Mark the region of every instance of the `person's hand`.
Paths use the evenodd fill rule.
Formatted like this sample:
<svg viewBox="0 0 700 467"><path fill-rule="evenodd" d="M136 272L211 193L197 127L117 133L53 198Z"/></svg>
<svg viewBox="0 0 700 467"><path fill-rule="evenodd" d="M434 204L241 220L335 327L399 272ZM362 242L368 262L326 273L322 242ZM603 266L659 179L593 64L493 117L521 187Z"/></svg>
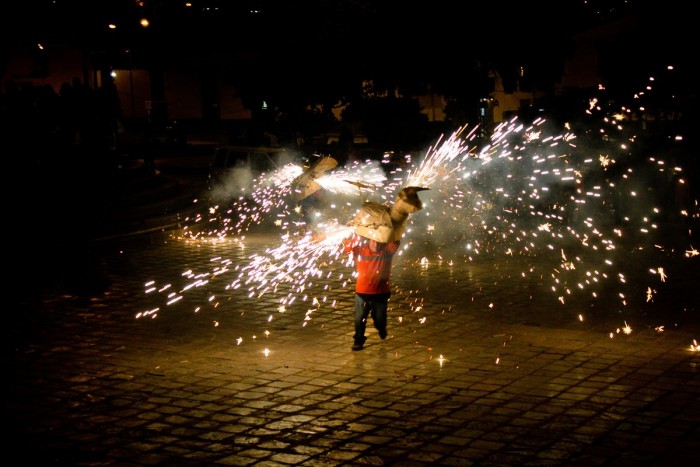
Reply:
<svg viewBox="0 0 700 467"><path fill-rule="evenodd" d="M341 251L345 251L352 246L354 241L355 241L355 234L351 234L346 237L342 239L339 245L339 250Z"/></svg>

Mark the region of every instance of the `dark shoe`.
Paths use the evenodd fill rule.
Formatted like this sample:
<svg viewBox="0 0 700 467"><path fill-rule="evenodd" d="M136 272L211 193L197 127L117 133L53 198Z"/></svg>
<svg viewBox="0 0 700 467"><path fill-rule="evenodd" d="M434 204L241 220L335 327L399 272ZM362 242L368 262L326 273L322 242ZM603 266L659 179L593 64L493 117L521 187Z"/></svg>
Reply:
<svg viewBox="0 0 700 467"><path fill-rule="evenodd" d="M355 342L352 347L353 352L354 351L358 351L363 350L363 343L357 342Z"/></svg>
<svg viewBox="0 0 700 467"><path fill-rule="evenodd" d="M384 340L387 336L387 332L386 329L380 329L379 331L379 335L380 339Z"/></svg>

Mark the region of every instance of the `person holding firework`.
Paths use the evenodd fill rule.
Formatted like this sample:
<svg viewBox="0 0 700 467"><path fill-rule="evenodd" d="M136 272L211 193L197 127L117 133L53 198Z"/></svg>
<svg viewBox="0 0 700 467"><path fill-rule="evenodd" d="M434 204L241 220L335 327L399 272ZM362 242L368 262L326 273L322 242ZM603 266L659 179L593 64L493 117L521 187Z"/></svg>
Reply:
<svg viewBox="0 0 700 467"><path fill-rule="evenodd" d="M389 208L381 204L370 202L364 203L350 224L354 227L354 234L343 240L342 251L346 254L352 254L357 274L355 289L354 318L354 330L352 350L357 351L364 348L367 319L371 317L382 341L387 337L387 318L388 304L391 294L391 284L390 280L393 258L398 249L408 215L423 207L416 193L426 188L409 187L401 190L394 205Z"/></svg>
<svg viewBox="0 0 700 467"><path fill-rule="evenodd" d="M387 335L387 316L388 302L391 295L390 277L393 257L399 246L399 240L383 243L354 233L352 236L344 240L344 253L353 254L357 275L355 290L354 321L353 350L362 350L366 340L365 333L368 316L371 316L374 326L378 331L380 339L385 339Z"/></svg>

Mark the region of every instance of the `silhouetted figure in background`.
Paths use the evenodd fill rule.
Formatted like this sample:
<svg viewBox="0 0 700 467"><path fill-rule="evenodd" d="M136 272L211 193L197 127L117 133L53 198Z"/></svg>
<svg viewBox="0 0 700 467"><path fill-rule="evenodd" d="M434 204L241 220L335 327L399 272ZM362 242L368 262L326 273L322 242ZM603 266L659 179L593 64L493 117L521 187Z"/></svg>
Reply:
<svg viewBox="0 0 700 467"><path fill-rule="evenodd" d="M106 211L105 202L111 186L111 167L109 156L114 148L109 130L118 112L115 102L116 92L107 88L99 95L76 78L70 83L64 83L58 93L50 86L36 86L31 83L7 82L0 98L0 120L6 143L17 148L7 162L10 173L19 174L27 180L19 203L12 203L10 218L23 230L19 240L20 248L26 245L26 255L18 266L18 277L24 278L18 286L32 293L36 287L59 284L68 289L92 292L101 290L106 284L95 256L91 252L93 246L90 242L101 230ZM37 268L37 260L42 266Z"/></svg>

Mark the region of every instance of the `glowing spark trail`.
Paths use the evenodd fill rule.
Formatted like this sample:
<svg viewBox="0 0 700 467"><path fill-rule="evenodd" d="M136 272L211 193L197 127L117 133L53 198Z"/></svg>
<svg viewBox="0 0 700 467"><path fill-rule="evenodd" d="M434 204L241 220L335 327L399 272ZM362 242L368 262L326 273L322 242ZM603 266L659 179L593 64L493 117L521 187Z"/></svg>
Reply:
<svg viewBox="0 0 700 467"><path fill-rule="evenodd" d="M323 188L314 196L315 204L295 202L291 183L305 170L294 163L256 179L250 193L211 207L205 215L195 217L183 236L189 240L240 238L253 226L268 223L279 235L279 246L250 256L244 265L220 258L212 262L214 269L204 275L184 274L190 282L173 293L170 284L158 287L155 281L145 285L147 294L169 294L166 304L181 302L184 294L215 280L225 279L227 290L246 289L250 298L269 294L279 299L278 312L283 314L297 300L310 303L303 320L310 320L315 310L328 305L324 294L330 284L346 286L351 278L352 258L339 253L340 240L353 231L347 224L364 201L390 204L403 186L430 188L420 194L424 210L409 218L400 253L425 269L487 255L508 264L522 260L521 278L538 278L561 306L574 301L579 294L590 304L614 299L623 310L640 295L650 304L660 293L650 287L628 293L638 285L629 279L638 271L650 271L666 283L668 269L654 262L651 244L669 255L680 250L685 258L698 257L698 250L664 247L660 225L667 215L690 221L698 219L697 204L686 199L681 207L668 202L671 188L686 185L677 179L682 170L677 164L636 152L637 130L628 119L629 109L607 110L603 101L593 97L585 113L585 123L603 125L598 133L580 126L594 149L585 148L570 122L558 126L541 117L527 123L514 118L496 125L486 143L477 140L478 128L461 127L446 139L442 137L406 167L386 173L377 161L357 162L328 171L314 181ZM138 316L155 316L157 307ZM422 303L414 307L414 312L423 308ZM625 323L625 334L632 328Z"/></svg>

